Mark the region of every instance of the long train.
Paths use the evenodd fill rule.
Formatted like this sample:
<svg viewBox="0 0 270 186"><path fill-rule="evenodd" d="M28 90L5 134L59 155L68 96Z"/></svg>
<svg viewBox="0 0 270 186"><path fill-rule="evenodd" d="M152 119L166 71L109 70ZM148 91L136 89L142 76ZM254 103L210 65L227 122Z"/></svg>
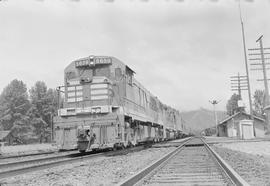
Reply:
<svg viewBox="0 0 270 186"><path fill-rule="evenodd" d="M64 97L63 108L58 110L58 116L54 117L54 132L55 140L59 148L63 150L74 149L78 148L79 151L94 150L106 148L121 148L151 141L156 142L179 137L182 133L183 126L180 115L178 111L162 103L138 82L134 77L135 72L129 67L115 57L107 56L89 56L72 62L65 68L64 87Z"/></svg>

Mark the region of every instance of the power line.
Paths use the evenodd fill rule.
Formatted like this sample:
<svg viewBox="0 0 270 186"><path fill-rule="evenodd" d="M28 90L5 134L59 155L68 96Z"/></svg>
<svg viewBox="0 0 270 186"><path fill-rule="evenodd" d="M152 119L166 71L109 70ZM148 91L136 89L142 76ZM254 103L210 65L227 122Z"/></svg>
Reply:
<svg viewBox="0 0 270 186"><path fill-rule="evenodd" d="M239 94L240 99L242 99L241 91L244 90L248 90L248 81L247 76L240 76L239 72L237 76L233 76L229 77L231 78L231 90L234 91L238 91L238 96Z"/></svg>

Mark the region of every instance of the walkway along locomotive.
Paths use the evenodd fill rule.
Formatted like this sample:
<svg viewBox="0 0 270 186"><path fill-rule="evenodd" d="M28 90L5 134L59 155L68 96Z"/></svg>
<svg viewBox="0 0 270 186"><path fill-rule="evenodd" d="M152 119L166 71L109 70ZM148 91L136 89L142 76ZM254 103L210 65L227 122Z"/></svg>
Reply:
<svg viewBox="0 0 270 186"><path fill-rule="evenodd" d="M121 61L114 57L108 56L90 56L81 59L75 60L65 68L64 89L65 98L64 99L63 108L58 110L58 116L54 117L54 130L55 140L60 149L73 149L77 148L82 152L90 149L94 150L104 148L119 148L131 146L150 141L159 141L170 138L175 138L177 133L182 130L181 119L178 111L168 106L163 104L137 81L134 77L135 72Z"/></svg>

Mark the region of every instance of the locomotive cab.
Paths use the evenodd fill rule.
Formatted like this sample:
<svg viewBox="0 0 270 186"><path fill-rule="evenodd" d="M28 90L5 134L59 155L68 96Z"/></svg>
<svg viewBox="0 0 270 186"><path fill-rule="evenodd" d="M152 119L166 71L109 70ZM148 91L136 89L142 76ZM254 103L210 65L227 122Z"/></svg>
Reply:
<svg viewBox="0 0 270 186"><path fill-rule="evenodd" d="M77 148L81 151L84 151L88 149L105 148L113 148L114 144L121 140L119 136L121 128L121 123L117 112L119 107L116 103L119 102L119 99L116 100L115 92L120 95L117 91L119 87L113 87L117 74L118 80L118 84L121 84L121 66L115 70L111 68L113 59L109 57L95 56L90 56L90 57L77 60L71 63L65 70L65 83L64 90L65 93L64 108L58 110L58 117L54 117L55 126L57 130L55 131L57 143L60 149L64 148L67 149L72 149ZM60 135L67 129L73 132L67 133L70 135ZM72 139L70 144L69 139Z"/></svg>

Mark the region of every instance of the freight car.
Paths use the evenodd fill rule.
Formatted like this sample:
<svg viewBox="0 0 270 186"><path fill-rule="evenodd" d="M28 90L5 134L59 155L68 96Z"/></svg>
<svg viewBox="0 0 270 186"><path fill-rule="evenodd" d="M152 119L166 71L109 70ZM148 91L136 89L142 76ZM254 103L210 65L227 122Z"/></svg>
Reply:
<svg viewBox="0 0 270 186"><path fill-rule="evenodd" d="M107 148L117 149L132 146L150 141L158 142L168 138L175 138L174 132L181 130L181 119L178 111L162 103L137 81L134 77L135 72L128 66L116 58L109 56L89 56L72 62L65 68L64 87L64 99L63 108L58 110L58 116L54 118L54 130L55 140L60 149L79 149L79 151L93 150ZM166 130L167 126L172 128Z"/></svg>

